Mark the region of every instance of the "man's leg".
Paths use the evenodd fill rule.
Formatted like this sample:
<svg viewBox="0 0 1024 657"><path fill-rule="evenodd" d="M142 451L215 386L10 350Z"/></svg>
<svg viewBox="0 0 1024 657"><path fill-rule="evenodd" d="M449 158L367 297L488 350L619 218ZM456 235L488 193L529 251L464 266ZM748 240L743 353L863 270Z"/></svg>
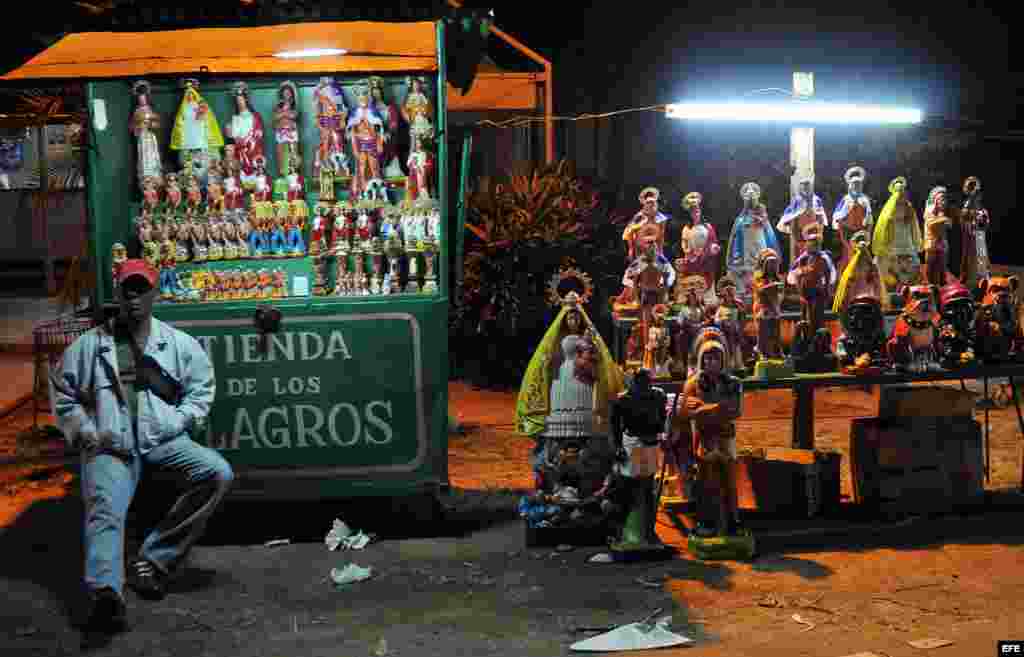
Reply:
<svg viewBox="0 0 1024 657"><path fill-rule="evenodd" d="M186 436L181 436L159 446L144 456L146 466L176 473L181 479L185 489L168 514L147 536L140 550L140 558L156 569L158 573L135 572L137 579L133 586L152 597L162 597L162 589L157 582L178 566L204 531L207 520L223 499L233 480L233 471L225 459L216 451L196 443ZM138 560L135 565L138 571Z"/></svg>

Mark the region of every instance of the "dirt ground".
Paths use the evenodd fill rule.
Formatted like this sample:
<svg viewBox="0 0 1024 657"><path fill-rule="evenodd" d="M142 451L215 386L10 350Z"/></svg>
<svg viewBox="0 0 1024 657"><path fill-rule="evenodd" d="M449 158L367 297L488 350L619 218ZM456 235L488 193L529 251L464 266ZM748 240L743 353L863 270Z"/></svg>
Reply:
<svg viewBox="0 0 1024 657"><path fill-rule="evenodd" d="M566 552L524 548L522 527L513 514L518 493L532 485L527 458L530 441L512 434L514 396L510 393L478 392L456 383L450 387L452 413L467 430L450 440L451 491L441 500L447 512L444 523L416 523L416 508L382 502L227 505L165 601L147 604L129 595L131 632L85 648L95 655L377 655L568 656L570 643L588 636L573 629L637 621L658 607L673 615L673 628L695 640L695 646L649 654L708 656L758 655L840 657L866 652L893 657L925 654L976 656L994 654L996 639L1024 637L1024 521L1024 504L1008 493L994 497L1002 502L968 516L864 520L844 536L798 541L800 547L766 551L750 563L697 561L681 551L675 560L652 564L587 565L592 548ZM70 655L83 653L82 638L70 621L81 570L81 508L73 459L63 459L56 442L17 439L31 424L30 408L0 421L0 643L3 655ZM789 393L771 391L748 395L739 434L740 447L789 447ZM817 444L844 452L844 470L850 418L875 414L878 400L863 391L821 391L816 397ZM992 411L990 489L1016 488L1020 483L1020 433L1013 409ZM335 516L382 535L363 552L329 553L321 541ZM374 578L339 590L328 582L329 570L349 562L374 568ZM658 533L671 545L683 544L670 515L661 514ZM955 643L930 652L909 646L908 640L942 638ZM290 546L264 548L267 539L290 537ZM849 473L844 475L843 492L850 495ZM130 543L139 539L133 516Z"/></svg>

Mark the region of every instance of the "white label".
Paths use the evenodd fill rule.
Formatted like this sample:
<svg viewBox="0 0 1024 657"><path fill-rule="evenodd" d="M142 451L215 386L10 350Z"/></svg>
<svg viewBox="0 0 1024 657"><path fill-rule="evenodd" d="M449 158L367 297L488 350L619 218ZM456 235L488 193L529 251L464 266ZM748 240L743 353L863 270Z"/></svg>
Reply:
<svg viewBox="0 0 1024 657"><path fill-rule="evenodd" d="M106 130L108 124L105 101L102 99L93 99L93 122L96 130L102 132Z"/></svg>
<svg viewBox="0 0 1024 657"><path fill-rule="evenodd" d="M302 297L309 296L310 292L309 287L309 281L308 277L302 276L294 276L292 283L292 292L293 296L298 296Z"/></svg>

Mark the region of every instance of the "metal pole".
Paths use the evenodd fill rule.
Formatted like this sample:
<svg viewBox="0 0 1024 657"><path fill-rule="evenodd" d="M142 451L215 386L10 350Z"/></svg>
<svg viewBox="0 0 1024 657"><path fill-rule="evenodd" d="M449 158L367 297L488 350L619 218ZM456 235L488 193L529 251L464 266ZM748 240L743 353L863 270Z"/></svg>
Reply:
<svg viewBox="0 0 1024 657"><path fill-rule="evenodd" d="M37 152L37 162L40 174L39 179L40 216L43 239L45 243L44 268L46 292L49 297L57 294L54 265L50 242L49 219L50 190L49 183L49 172L46 131L46 125L36 126Z"/></svg>
<svg viewBox="0 0 1024 657"><path fill-rule="evenodd" d="M985 425L985 431L984 435L985 441L985 470L986 482L990 481L990 442L989 438L990 430L990 408L987 404L984 409ZM987 376L983 377L984 389L985 398L988 399L989 395L988 388L989 380Z"/></svg>

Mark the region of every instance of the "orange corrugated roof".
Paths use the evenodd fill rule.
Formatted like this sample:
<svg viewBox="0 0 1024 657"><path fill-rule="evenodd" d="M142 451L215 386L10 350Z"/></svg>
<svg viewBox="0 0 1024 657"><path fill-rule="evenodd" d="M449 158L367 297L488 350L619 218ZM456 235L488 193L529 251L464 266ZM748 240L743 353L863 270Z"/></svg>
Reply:
<svg viewBox="0 0 1024 657"><path fill-rule="evenodd" d="M437 71L436 24L431 22L387 23L361 21L308 23L244 28L208 28L150 32L93 32L68 35L17 69L0 78L6 80L27 80L49 78L91 79L148 75L201 73L224 74ZM347 55L294 59L283 59L272 56L277 52L310 48L341 48L349 51Z"/></svg>

